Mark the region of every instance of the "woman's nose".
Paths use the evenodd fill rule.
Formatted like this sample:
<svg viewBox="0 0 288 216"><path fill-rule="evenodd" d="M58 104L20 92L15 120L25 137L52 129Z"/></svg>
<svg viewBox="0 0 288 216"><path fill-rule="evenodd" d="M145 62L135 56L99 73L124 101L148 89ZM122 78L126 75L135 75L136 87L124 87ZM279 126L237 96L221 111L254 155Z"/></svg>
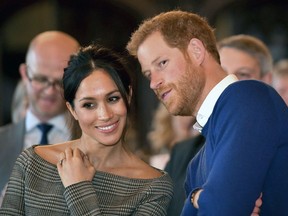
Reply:
<svg viewBox="0 0 288 216"><path fill-rule="evenodd" d="M109 119L113 116L113 112L112 111L109 107L110 106L106 105L102 104L104 105L100 105L97 110L98 114L98 118L101 120L105 120Z"/></svg>

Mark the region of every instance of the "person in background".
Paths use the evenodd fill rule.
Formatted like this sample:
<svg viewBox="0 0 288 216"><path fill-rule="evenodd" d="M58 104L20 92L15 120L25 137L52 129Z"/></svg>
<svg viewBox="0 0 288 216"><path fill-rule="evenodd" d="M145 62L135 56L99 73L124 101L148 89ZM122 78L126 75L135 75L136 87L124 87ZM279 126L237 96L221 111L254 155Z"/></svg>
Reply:
<svg viewBox="0 0 288 216"><path fill-rule="evenodd" d="M287 105L288 105L288 59L283 59L275 63L273 71L272 81L272 85L281 96L284 100Z"/></svg>
<svg viewBox="0 0 288 216"><path fill-rule="evenodd" d="M150 165L163 170L170 157L170 152L174 145L180 141L185 140L194 136L199 133L193 127L193 118L189 116L185 117L181 116L174 116L170 115L165 106L160 102L155 112L153 117L151 129L148 135L148 139L150 143L152 149L152 153L150 157Z"/></svg>
<svg viewBox="0 0 288 216"><path fill-rule="evenodd" d="M288 185L288 172L286 164L288 163L288 109L282 98L271 86L255 80L238 81L237 77L233 74L229 74L221 67L219 55L213 30L204 18L194 13L177 10L159 14L152 18L145 20L132 35L127 47L129 53L137 58L141 66L142 73L150 82L150 87L172 115L195 116L195 128L199 130L205 139L205 144L188 166L185 184L186 200L181 215L185 216L204 215L238 216L259 214L259 209L254 202L263 195L263 203L261 207L261 215L280 215L288 211L287 201Z"/></svg>
<svg viewBox="0 0 288 216"><path fill-rule="evenodd" d="M164 169L169 174L173 181L174 187L174 193L173 198L169 206L167 216L180 215L186 198L184 186L186 175L187 168L189 163L193 157L197 154L205 143L205 138L200 134L192 137L188 139L182 141L175 144L171 150L170 154L170 158L166 165Z"/></svg>
<svg viewBox="0 0 288 216"><path fill-rule="evenodd" d="M61 87L61 81L64 69L66 67L71 54L75 53L79 49L79 44L77 40L71 36L63 32L57 31L46 31L33 38L29 46L26 56L26 61L20 65L19 69L22 81L25 86L25 91L27 95L27 102L28 106L25 118L15 123L4 126L0 128L0 190L4 195L5 186L8 180L15 162L22 150L27 148L42 141L42 144L55 143L71 139L71 132L68 127L66 120L65 114L67 110L63 98ZM0 200L0 204L3 197Z"/></svg>
<svg viewBox="0 0 288 216"><path fill-rule="evenodd" d="M140 159L126 146L125 139L126 132L129 128L129 120L133 110L134 101L133 96L133 83L125 60L116 53L109 49L95 45L81 48L78 53L72 56L64 73L63 80L64 97L69 110L81 128L81 138L59 144L42 146L36 145L25 150L17 160L11 176L0 213L4 215L12 213L23 215L27 213L31 215L36 215L40 212L44 215L126 215L166 215L166 211L173 194L173 187L172 182L168 174L152 167Z"/></svg>
<svg viewBox="0 0 288 216"><path fill-rule="evenodd" d="M253 36L240 34L242 35L232 35L221 40L217 43L220 56L221 64L228 74L235 74L239 80L253 79L265 82L269 85L271 75L273 58L269 50L265 44L259 39ZM180 215L185 201L184 183L186 175L187 168L190 161L198 152L204 144L205 140L203 136L201 134L194 139L194 138L177 143L171 152L171 159L165 168L171 177L174 183L174 196L168 210L167 216Z"/></svg>
<svg viewBox="0 0 288 216"><path fill-rule="evenodd" d="M12 102L11 107L11 114L12 122L15 123L16 123L23 119L26 115L27 110L28 106L28 99L26 89L23 81L22 80L18 81L18 82L13 94Z"/></svg>
<svg viewBox="0 0 288 216"><path fill-rule="evenodd" d="M273 63L273 59L271 54L266 44L256 37L249 35L241 34L227 37L217 42L218 50L220 55L221 65L228 74L235 74L239 80L246 80L253 79L262 81L268 84L271 84L272 78Z"/></svg>

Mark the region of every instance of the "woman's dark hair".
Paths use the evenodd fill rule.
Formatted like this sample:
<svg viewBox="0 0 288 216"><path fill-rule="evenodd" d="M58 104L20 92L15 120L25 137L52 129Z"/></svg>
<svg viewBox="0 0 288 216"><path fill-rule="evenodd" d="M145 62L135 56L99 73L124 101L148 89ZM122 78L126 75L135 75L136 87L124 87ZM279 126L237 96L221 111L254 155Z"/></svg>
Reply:
<svg viewBox="0 0 288 216"><path fill-rule="evenodd" d="M130 69L128 66L127 61L117 53L109 48L105 48L101 46L93 44L86 47L81 47L78 52L70 57L67 68L64 69L63 81L64 99L69 102L72 107L74 107L74 101L76 93L83 79L87 77L93 72L98 69L102 69L109 74L117 86L126 106L128 115L131 115L132 101L129 102L128 97L131 89L133 89L131 76Z"/></svg>

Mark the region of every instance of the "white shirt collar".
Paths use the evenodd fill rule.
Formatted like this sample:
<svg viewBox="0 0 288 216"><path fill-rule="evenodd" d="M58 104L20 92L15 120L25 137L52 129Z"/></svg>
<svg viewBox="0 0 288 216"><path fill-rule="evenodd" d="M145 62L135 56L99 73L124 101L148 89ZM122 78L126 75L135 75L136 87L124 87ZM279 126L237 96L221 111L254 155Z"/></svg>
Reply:
<svg viewBox="0 0 288 216"><path fill-rule="evenodd" d="M211 114L218 99L224 90L231 84L239 80L237 78L234 74L231 74L227 76L216 85L209 93L202 104L197 114L196 118L197 122L194 125L194 129L195 129L201 132L202 128L204 127L208 120Z"/></svg>
<svg viewBox="0 0 288 216"><path fill-rule="evenodd" d="M67 121L65 115L65 113L58 115L50 119L47 123L49 123L53 125L58 130L63 131L63 133L70 133L68 128L67 125ZM40 122L40 120L28 109L26 114L26 118L25 122L26 130L27 132L35 128Z"/></svg>

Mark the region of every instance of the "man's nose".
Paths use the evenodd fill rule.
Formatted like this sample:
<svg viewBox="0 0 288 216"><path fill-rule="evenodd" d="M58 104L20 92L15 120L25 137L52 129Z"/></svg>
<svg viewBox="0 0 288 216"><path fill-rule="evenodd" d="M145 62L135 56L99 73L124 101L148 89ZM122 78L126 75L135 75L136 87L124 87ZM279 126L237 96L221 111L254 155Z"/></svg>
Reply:
<svg viewBox="0 0 288 216"><path fill-rule="evenodd" d="M150 88L154 90L158 89L161 85L163 83L163 79L159 73L151 73L150 82Z"/></svg>

